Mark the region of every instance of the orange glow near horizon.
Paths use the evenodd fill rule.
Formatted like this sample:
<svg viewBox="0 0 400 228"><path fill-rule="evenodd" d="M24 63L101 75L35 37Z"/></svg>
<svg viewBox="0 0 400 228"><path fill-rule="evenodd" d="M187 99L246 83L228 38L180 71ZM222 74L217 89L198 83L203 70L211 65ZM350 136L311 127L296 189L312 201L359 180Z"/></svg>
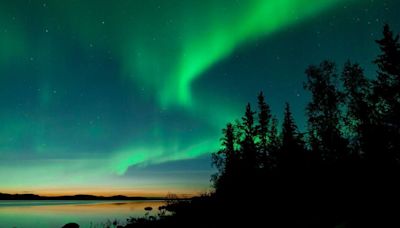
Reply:
<svg viewBox="0 0 400 228"><path fill-rule="evenodd" d="M134 189L106 188L75 188L71 189L57 188L48 188L46 189L39 189L25 190L23 191L15 189L4 189L0 190L0 193L15 194L34 194L42 196L57 196L84 195L104 196L108 197L109 196L122 195L130 197L165 197L166 195L171 193L176 195L179 197L190 197L199 195L207 191L202 192L188 189L176 189L160 190L138 189Z"/></svg>

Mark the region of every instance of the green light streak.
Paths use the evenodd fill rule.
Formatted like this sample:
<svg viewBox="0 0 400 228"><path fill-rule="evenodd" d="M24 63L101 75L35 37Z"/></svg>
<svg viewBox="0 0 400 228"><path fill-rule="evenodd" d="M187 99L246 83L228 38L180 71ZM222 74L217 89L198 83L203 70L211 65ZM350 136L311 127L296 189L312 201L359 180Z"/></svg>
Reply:
<svg viewBox="0 0 400 228"><path fill-rule="evenodd" d="M230 54L237 48L245 43L261 37L266 36L286 27L291 26L326 10L344 0L286 0L276 1L254 0L238 5L228 4L225 13L212 11L216 8L206 8L206 12L190 9L186 9L185 17L177 20L182 23L177 26L176 34L171 35L167 30L161 32L169 37L168 42L148 42L153 38L140 36L129 43L128 54L124 57L128 72L132 72L132 79L153 90L162 107L167 107L173 105L179 105L187 108L192 113L198 117L207 116L209 121L217 130L227 122L232 121L238 117L239 112L226 106L223 108L211 99L192 99L191 83L208 69ZM173 159L186 159L215 151L218 147L218 140L203 147L198 147L178 152L167 152L166 148L151 149L143 150L128 149L116 165L118 174L123 174L129 166L151 161L157 163L163 160L167 160L167 154L180 154ZM156 23L152 27L160 28ZM148 154L156 154L149 158ZM172 55L170 51L177 52Z"/></svg>
<svg viewBox="0 0 400 228"><path fill-rule="evenodd" d="M177 146L161 147L137 146L130 146L126 147L115 153L116 155L110 159L110 167L113 172L118 175L123 175L127 171L130 166L134 166L136 165L143 166L151 164L157 164L169 161L172 161L196 158L201 155L212 152L219 146L219 142L213 138L209 140L205 140L198 144L191 146L183 148Z"/></svg>
<svg viewBox="0 0 400 228"><path fill-rule="evenodd" d="M126 63L131 70L134 80L143 83L156 91L161 106L179 105L187 107L193 106L190 87L192 82L208 69L230 54L238 47L252 40L269 35L284 28L301 22L345 0L282 0L278 1L272 0L255 0L238 3L230 3L223 5L219 2L212 4L201 11L190 8L181 9L186 12L182 18L177 19L179 23L174 31L162 31L169 38L167 43L157 42L153 45L150 41L151 37L132 38L131 48L125 57ZM153 25L155 29L162 27L156 20ZM170 51L177 52L172 55Z"/></svg>

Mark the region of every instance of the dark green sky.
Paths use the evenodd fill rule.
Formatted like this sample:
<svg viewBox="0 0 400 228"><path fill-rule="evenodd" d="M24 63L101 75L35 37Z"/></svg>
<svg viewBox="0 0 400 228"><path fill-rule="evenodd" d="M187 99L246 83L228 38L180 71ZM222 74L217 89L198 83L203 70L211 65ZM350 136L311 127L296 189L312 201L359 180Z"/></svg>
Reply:
<svg viewBox="0 0 400 228"><path fill-rule="evenodd" d="M198 0L136 0L93 1L71 0L2 0L0 7L0 192L98 192L107 190L131 194L147 192L195 192L205 190L209 185L209 175L213 172L208 155L219 148L220 129L228 122L240 117L247 101L254 101L258 91L263 90L275 114L281 117L284 101L290 102L300 127L304 126L304 108L309 96L302 88L305 67L325 59L335 60L340 65L348 59L360 62L366 69L367 75L373 77L375 69L371 63L379 51L373 41L379 37L383 23L388 22L396 31L400 31L399 2L395 0Z"/></svg>

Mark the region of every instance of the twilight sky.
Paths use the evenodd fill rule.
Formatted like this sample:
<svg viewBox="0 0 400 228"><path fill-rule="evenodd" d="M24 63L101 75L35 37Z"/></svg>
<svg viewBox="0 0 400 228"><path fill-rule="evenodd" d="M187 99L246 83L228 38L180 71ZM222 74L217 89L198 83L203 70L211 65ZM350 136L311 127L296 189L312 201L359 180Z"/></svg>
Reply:
<svg viewBox="0 0 400 228"><path fill-rule="evenodd" d="M341 65L348 59L358 61L365 68L368 76L373 76L375 69L371 63L379 51L373 40L380 37L382 24L388 22L396 31L400 31L400 2L396 0L110 0L1 0L0 8L0 192L59 194L91 193L95 194L160 195L168 192L183 193L196 193L207 190L212 169L209 155L218 149L221 128L228 122L240 117L247 101L254 102L258 91L263 90L275 115L281 117L284 101L290 102L299 127L304 127L304 108L309 96L302 88L305 67L325 59L333 60Z"/></svg>

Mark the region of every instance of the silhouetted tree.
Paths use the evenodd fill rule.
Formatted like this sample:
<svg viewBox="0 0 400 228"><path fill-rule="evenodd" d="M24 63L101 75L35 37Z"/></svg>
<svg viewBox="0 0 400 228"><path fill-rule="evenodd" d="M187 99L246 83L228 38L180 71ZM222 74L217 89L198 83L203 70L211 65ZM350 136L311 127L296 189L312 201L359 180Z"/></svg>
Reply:
<svg viewBox="0 0 400 228"><path fill-rule="evenodd" d="M333 161L344 158L346 155L346 151L347 143L340 130L340 121L341 115L339 107L340 105L342 96L336 87L335 82L337 78L336 69L334 62L324 61L318 66L311 65L306 71L307 77L307 82L304 84L304 88L310 91L312 95L312 99L307 108L309 134L311 147L315 151L321 154L323 160L329 161Z"/></svg>
<svg viewBox="0 0 400 228"><path fill-rule="evenodd" d="M372 123L372 111L369 100L371 92L370 89L370 82L365 78L363 70L358 63L353 64L349 61L345 63L341 78L344 89L344 100L346 107L345 121L347 128L347 136L349 137L351 146L353 151L356 155L364 154L372 148L369 144L374 141L371 137Z"/></svg>
<svg viewBox="0 0 400 228"><path fill-rule="evenodd" d="M374 83L374 101L378 103L377 107L378 111L385 120L387 125L387 121L393 121L393 115L396 115L397 107L395 107L399 105L400 100L399 96L400 92L400 52L399 35L394 36L393 32L391 31L389 26L386 24L383 31L383 39L375 41L379 44L380 50L383 52L377 58L374 62L379 68L378 72L378 76Z"/></svg>
<svg viewBox="0 0 400 228"><path fill-rule="evenodd" d="M268 160L269 158L269 168L272 169L277 167L278 163L278 153L280 149L281 145L281 141L280 136L278 130L278 120L274 115L271 120L271 124L269 132L268 147L269 155Z"/></svg>
<svg viewBox="0 0 400 228"><path fill-rule="evenodd" d="M377 58L374 62L379 67L377 82L385 87L393 87L388 89L394 89L399 86L400 70L400 52L399 35L394 35L388 24L385 24L383 31L383 38L379 40L376 40L376 42L379 46L382 53ZM395 91L391 91L389 90L385 92L397 92Z"/></svg>
<svg viewBox="0 0 400 228"><path fill-rule="evenodd" d="M282 167L280 168L290 170L297 169L299 166L304 165L304 143L299 132L297 127L295 123L288 103L287 102L285 106L284 117L282 127L282 144L280 150L279 163Z"/></svg>
<svg viewBox="0 0 400 228"><path fill-rule="evenodd" d="M217 169L218 173L212 177L214 183L214 187L219 190L225 190L225 187L231 187L237 167L235 167L238 162L238 155L235 149L236 138L235 133L235 129L234 124L228 123L226 127L222 130L223 136L221 139L222 148L217 152L212 154L212 158L213 164Z"/></svg>
<svg viewBox="0 0 400 228"><path fill-rule="evenodd" d="M383 38L376 41L378 44L382 53L378 56L374 63L376 63L379 69L377 78L374 82L373 94L372 95L372 100L375 105L375 109L377 113L375 120L377 126L384 127L380 132L381 135L385 135L386 141L385 149L389 156L399 157L400 143L400 50L399 35L394 35L389 26L386 24L383 30Z"/></svg>
<svg viewBox="0 0 400 228"><path fill-rule="evenodd" d="M258 96L258 106L259 110L258 115L258 123L257 128L259 140L258 146L260 158L261 158L261 166L264 168L268 168L268 167L270 163L268 148L268 142L270 137L270 133L271 111L269 106L265 101L264 95L261 91Z"/></svg>
<svg viewBox="0 0 400 228"><path fill-rule="evenodd" d="M256 132L256 128L254 124L254 116L255 112L253 111L252 111L250 103L248 103L246 107L246 111L244 116L242 117L242 121L241 128L243 132L243 138L240 143L241 144L241 148L243 167L244 168L246 172L248 172L257 168L257 149L255 143Z"/></svg>

